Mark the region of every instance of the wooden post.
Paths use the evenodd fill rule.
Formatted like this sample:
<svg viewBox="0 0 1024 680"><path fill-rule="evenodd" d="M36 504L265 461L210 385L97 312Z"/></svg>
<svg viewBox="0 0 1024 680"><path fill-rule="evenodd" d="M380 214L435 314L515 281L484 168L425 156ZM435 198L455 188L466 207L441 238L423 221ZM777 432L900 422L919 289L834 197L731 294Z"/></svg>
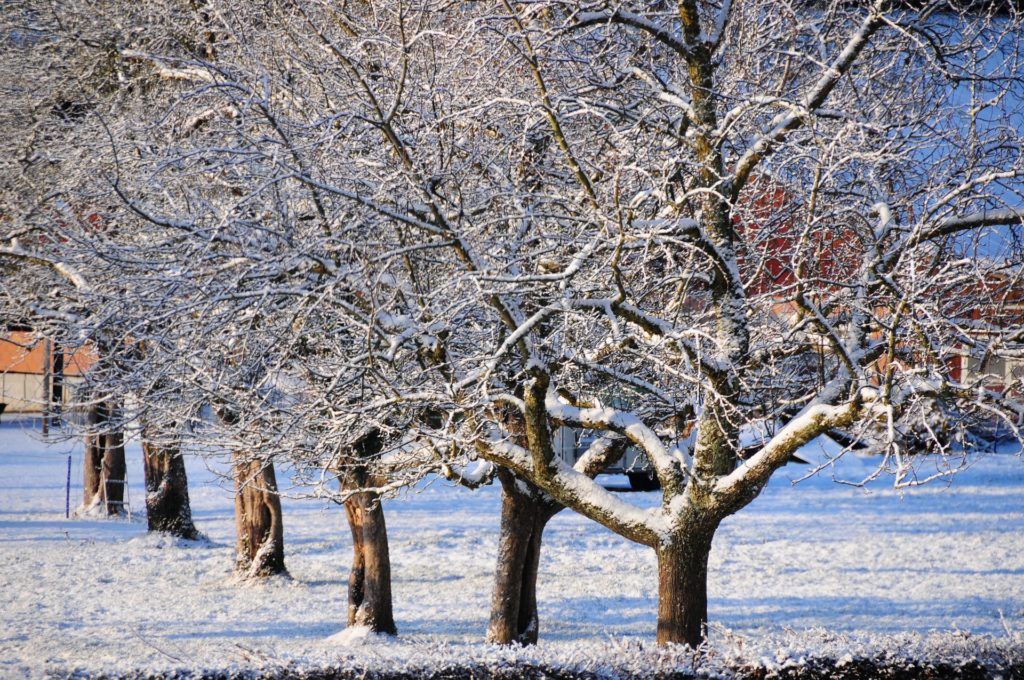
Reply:
<svg viewBox="0 0 1024 680"><path fill-rule="evenodd" d="M48 436L48 431L50 412L50 402L52 397L51 390L51 349L49 339L43 339L43 383L42 388L43 410L41 427L43 436Z"/></svg>

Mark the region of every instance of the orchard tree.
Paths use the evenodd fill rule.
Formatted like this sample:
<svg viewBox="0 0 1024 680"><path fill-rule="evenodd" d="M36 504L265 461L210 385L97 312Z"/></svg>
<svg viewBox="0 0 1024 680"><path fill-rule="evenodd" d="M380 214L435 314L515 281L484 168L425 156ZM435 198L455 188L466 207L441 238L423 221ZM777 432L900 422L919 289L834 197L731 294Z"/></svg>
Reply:
<svg viewBox="0 0 1024 680"><path fill-rule="evenodd" d="M490 294L530 305L480 367L487 376L520 352L516 381L494 399L517 405L526 423L528 446L519 446L481 417L466 420L462 432L476 432L480 455L515 471L567 506L656 551L659 565L658 641L700 644L707 616L707 559L718 523L747 505L797 449L833 427L856 430L882 448L899 484L917 484L901 435L931 426L923 417L982 411L1017 421L1005 398L954 381L947 365L960 348L979 344L959 323L980 287L995 275L1015 273L1021 256L1014 229L988 231L987 226L1020 224L1020 140L1021 58L1017 17L997 15L1000 8L960 10L943 2L912 10L884 3L782 6L758 2L684 3L651 9L608 4L508 7L506 38L516 49L512 60L533 75L533 112L547 124L552 163L575 181L575 192L544 204L532 247L469 278L493 285ZM663 506L651 512L632 507L566 467L554 454L551 433L557 424L619 432L646 453L662 485ZM1019 329L1008 327L990 336L988 350L999 354ZM610 399L585 403L595 384L615 390L629 411ZM664 431L666 423L692 409L692 432ZM751 432L763 432L753 456L738 460ZM483 377L466 370L465 388L481 389ZM577 224L578 236L557 227L558 221ZM935 444L948 454L949 439Z"/></svg>
<svg viewBox="0 0 1024 680"><path fill-rule="evenodd" d="M879 446L899 485L919 483L905 437L979 411L1016 422L1012 401L953 378L948 365L967 347L1007 353L1018 329L995 329L982 340L959 322L992 277L1013 276L1019 263L1020 54L1017 17L1000 7L829 5L683 2L676 6L478 5L430 12L428 7L382 4L362 13L313 3L296 5L289 33L300 47L283 73L260 63L235 108L253 100L276 115L277 150L246 148L245 158L273 164L274 186L308 192L299 219L318 224L344 264L310 258L330 283L336 324L320 331L338 349L320 352L348 369L321 384L335 430L355 430L368 420L393 429L398 410L419 414L402 422L435 452L474 453L516 473L555 500L656 551L659 564L658 642L700 643L707 614L707 559L718 523L747 505L797 449L832 428L848 429ZM659 478L664 502L656 509L637 509L556 457L551 434L561 424L619 434L644 451ZM753 431L757 449L741 464L738 456ZM935 448L950 455L951 440L935 436Z"/></svg>
<svg viewBox="0 0 1024 680"><path fill-rule="evenodd" d="M502 529L538 525L557 506L568 507L655 551L659 566L658 643L701 643L707 618L707 560L718 524L750 503L794 452L824 432L840 428L877 447L899 486L954 472L968 418L998 418L1017 428L1016 384L999 393L953 369L964 354L1006 358L1018 350L1019 320L973 327L963 321L980 309L1002 311L1011 303L1020 269L1022 82L1020 18L1012 6L993 4L691 0L670 3L337 3L297 0L271 8L204 5L208 41L120 50L119 55L181 85L150 126L135 126L114 181L117 209L138 240L115 260L131 264L146 234L168 248L152 290L176 290L164 308L193 339L166 355L181 384L209 391L209 403L230 407L239 444L256 456L278 455L345 485L342 497L386 493L429 469L460 470L474 458L489 460L524 498L505 494ZM555 434L561 426L598 432L596 452L631 445L643 451L661 484L662 504L654 509L635 507L556 455ZM529 640L540 531L530 531L528 557L498 578L492 622L497 641ZM370 457L388 474L345 475ZM923 440L938 454L925 459L913 453Z"/></svg>
<svg viewBox="0 0 1024 680"><path fill-rule="evenodd" d="M180 450L180 421L158 421L155 409L125 405L125 395L134 396L133 405L151 398L169 404L169 391L145 385L160 380L138 380L142 343L141 323L151 323L152 301L139 294L141 263L134 267L119 266L125 240L139 248L108 209L111 192L106 178L118 161L110 148L110 139L127 137L125 122L139 118L141 100L159 92L154 77L142 77L133 59L119 57L119 49L129 55L130 40L148 43L160 30L124 36L110 18L116 9L122 22L141 28L146 8L133 15L123 3L64 3L57 7L30 2L13 4L0 20L7 99L0 115L8 137L7 153L0 155L0 297L4 317L28 322L36 333L85 358L92 363L69 408L84 412L83 510L122 514L125 493L124 424L135 419L144 421L142 429L148 529L192 539L199 536L192 522L184 463ZM69 433L75 431L75 419L65 421Z"/></svg>

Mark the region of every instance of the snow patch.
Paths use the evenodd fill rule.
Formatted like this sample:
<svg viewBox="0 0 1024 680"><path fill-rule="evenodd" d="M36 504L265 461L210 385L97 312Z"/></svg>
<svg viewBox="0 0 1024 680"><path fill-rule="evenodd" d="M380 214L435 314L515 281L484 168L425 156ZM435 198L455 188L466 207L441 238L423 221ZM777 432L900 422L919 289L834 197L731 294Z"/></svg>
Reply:
<svg viewBox="0 0 1024 680"><path fill-rule="evenodd" d="M68 443L48 445L7 419L0 426L0 613L0 677L64 677L80 669L91 674L142 671L172 676L179 669L255 669L264 663L299 670L351 665L378 671L432 669L448 664L501 668L530 663L592 672L602 677L649 677L656 672L708 671L713 677L766 658L779 665L795 660L862 658L987 658L1021 648L1024 625L1024 554L1019 547L1024 528L1024 466L1016 455L995 454L980 459L951 481L899 492L880 479L864 489L833 484L832 473L854 478L880 461L848 453L831 469L793 485L789 482L807 474L808 466L789 465L777 472L759 498L720 525L709 560L710 645L704 658L655 648L657 567L654 550L628 542L573 512L558 513L545 528L542 574L538 586L541 644L534 648L501 649L484 644L497 551L501 498L497 485L472 491L427 480L386 504L398 638L375 636L349 646L328 639L345 624L351 541L342 509L323 501L283 498L286 564L293 578L238 585L226 581L234 564L233 494L201 459L186 458L194 520L211 544L182 543L146 533L146 523L64 517ZM132 442L126 452L132 498L143 498L141 450ZM641 513L660 512L660 494L609 493L612 499L632 502ZM814 464L832 459L841 449L824 438L799 452ZM81 445L73 447L72 498L81 498Z"/></svg>
<svg viewBox="0 0 1024 680"><path fill-rule="evenodd" d="M326 642L333 645L346 646L358 646L378 644L387 640L389 636L379 634L374 632L370 627L361 625L347 627L339 632L327 638Z"/></svg>

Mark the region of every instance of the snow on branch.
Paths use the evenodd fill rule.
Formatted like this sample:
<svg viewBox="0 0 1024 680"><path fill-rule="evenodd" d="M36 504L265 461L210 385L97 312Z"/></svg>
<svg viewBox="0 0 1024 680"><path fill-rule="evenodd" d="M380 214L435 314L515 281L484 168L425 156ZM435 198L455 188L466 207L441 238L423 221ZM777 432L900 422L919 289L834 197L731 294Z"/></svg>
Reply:
<svg viewBox="0 0 1024 680"><path fill-rule="evenodd" d="M174 66L171 59L137 50L126 49L120 51L119 55L126 60L143 61L152 65L159 76L166 80L197 81L209 83L214 82L214 77L209 71L193 66Z"/></svg>
<svg viewBox="0 0 1024 680"><path fill-rule="evenodd" d="M480 457L510 469L526 479L541 487L559 503L591 518L617 533L640 543L651 546L657 545L670 535L669 519L661 508L643 509L625 501L603 487L586 474L573 468L556 458L549 474L543 478L537 477L530 452L491 431L488 437L477 439L477 447Z"/></svg>
<svg viewBox="0 0 1024 680"><path fill-rule="evenodd" d="M523 274L511 276L507 275L480 274L478 278L483 281L506 283L549 282L558 282L571 279L580 271L583 266L605 241L603 233L600 237L592 239L577 253L573 257L568 267L557 273L531 275Z"/></svg>
<svg viewBox="0 0 1024 680"><path fill-rule="evenodd" d="M976 228L988 226L1000 226L1018 224L1024 224L1024 208L1008 208L1002 209L983 210L958 217L945 218L925 233L924 239L940 237Z"/></svg>
<svg viewBox="0 0 1024 680"><path fill-rule="evenodd" d="M860 416L866 407L859 394L855 399L836 405L817 403L807 406L772 437L762 448L733 471L716 482L714 491L720 502L732 512L753 498L774 471L783 465L795 451L815 438L831 429L846 427Z"/></svg>
<svg viewBox="0 0 1024 680"><path fill-rule="evenodd" d="M747 150L737 162L732 184L732 200L735 202L754 169L763 158L769 154L775 145L783 141L789 133L802 125L809 114L823 104L844 75L849 71L876 31L883 25L876 5L864 20L858 30L848 41L844 48L800 101L802 111L781 113L772 120L768 128Z"/></svg>
<svg viewBox="0 0 1024 680"><path fill-rule="evenodd" d="M576 355L576 353L566 349L562 355L565 360L585 369L601 373L615 380L629 385L641 391L655 396L666 404L676 404L676 399L673 395L647 380L630 373L619 371L611 367L590 361Z"/></svg>
<svg viewBox="0 0 1024 680"><path fill-rule="evenodd" d="M499 347L488 360L482 370L472 372L459 382L456 388L461 389L479 381L485 380L497 367L505 356L515 347L530 347L526 342L531 330L547 319L565 309L565 305L561 302L542 308L525 320L508 335Z"/></svg>
<svg viewBox="0 0 1024 680"><path fill-rule="evenodd" d="M295 178L311 186L326 192L339 196L359 205L366 207L382 216L400 223L414 227L436 235L448 235L447 231L443 228L419 218L409 213L394 209L357 192L344 189L315 179L304 173L296 173Z"/></svg>
<svg viewBox="0 0 1024 680"><path fill-rule="evenodd" d="M659 99L682 110L691 121L699 120L693 108L691 99L670 84L634 66L630 72L638 78L648 84L651 88L656 90Z"/></svg>
<svg viewBox="0 0 1024 680"><path fill-rule="evenodd" d="M732 0L722 0L721 5L715 19L715 24L710 34L702 36L704 42L712 49L716 47L720 44L731 16L732 8Z"/></svg>
<svg viewBox="0 0 1024 680"><path fill-rule="evenodd" d="M615 10L611 12L583 12L575 16L576 22L568 27L569 31L577 30L597 25L619 24L638 29L648 34L684 58L689 58L692 53L691 48L681 39L662 26L640 15L625 10Z"/></svg>
<svg viewBox="0 0 1024 680"><path fill-rule="evenodd" d="M63 261L27 251L22 248L16 239L8 246L0 249L0 257L8 257L21 260L48 267L68 281L77 289L84 292L90 290L87 282L75 268Z"/></svg>
<svg viewBox="0 0 1024 680"><path fill-rule="evenodd" d="M610 433L593 440L587 449L576 462L572 468L592 478L601 473L610 465L622 457L629 443L629 439L616 433Z"/></svg>
<svg viewBox="0 0 1024 680"><path fill-rule="evenodd" d="M729 362L713 356L706 352L699 352L691 340L685 336L685 332L678 331L673 324L650 313L634 305L609 299L588 299L574 301L574 305L579 308L594 308L603 310L639 327L649 334L674 342L689 360L700 365L705 373L712 377L726 374L731 369Z"/></svg>

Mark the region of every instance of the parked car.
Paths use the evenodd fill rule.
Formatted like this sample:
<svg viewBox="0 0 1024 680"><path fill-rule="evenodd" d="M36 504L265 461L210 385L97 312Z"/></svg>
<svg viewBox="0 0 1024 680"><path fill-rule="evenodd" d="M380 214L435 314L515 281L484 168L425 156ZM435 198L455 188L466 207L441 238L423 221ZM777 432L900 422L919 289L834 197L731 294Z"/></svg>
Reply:
<svg viewBox="0 0 1024 680"><path fill-rule="evenodd" d="M641 449L631 445L617 462L606 468L605 474L625 474L629 480L631 488L636 491L651 491L659 488L659 482L649 461ZM568 465L574 465L600 435L591 430L581 430L562 426L554 434L554 445L557 453Z"/></svg>
<svg viewBox="0 0 1024 680"><path fill-rule="evenodd" d="M634 446L630 446L618 461L605 469L605 474L623 474L627 476L631 488L635 491L656 491L660 486L652 465L642 450ZM600 435L590 430L581 430L562 426L554 434L554 445L557 453L568 465L574 465ZM758 451L764 443L770 439L782 424L778 422L755 421L746 426L740 437L742 448L738 456L744 460ZM841 439L845 436L851 448L860 448L861 443L839 432L831 433L827 436L835 440ZM798 456L792 455L789 462L807 465L807 461Z"/></svg>

